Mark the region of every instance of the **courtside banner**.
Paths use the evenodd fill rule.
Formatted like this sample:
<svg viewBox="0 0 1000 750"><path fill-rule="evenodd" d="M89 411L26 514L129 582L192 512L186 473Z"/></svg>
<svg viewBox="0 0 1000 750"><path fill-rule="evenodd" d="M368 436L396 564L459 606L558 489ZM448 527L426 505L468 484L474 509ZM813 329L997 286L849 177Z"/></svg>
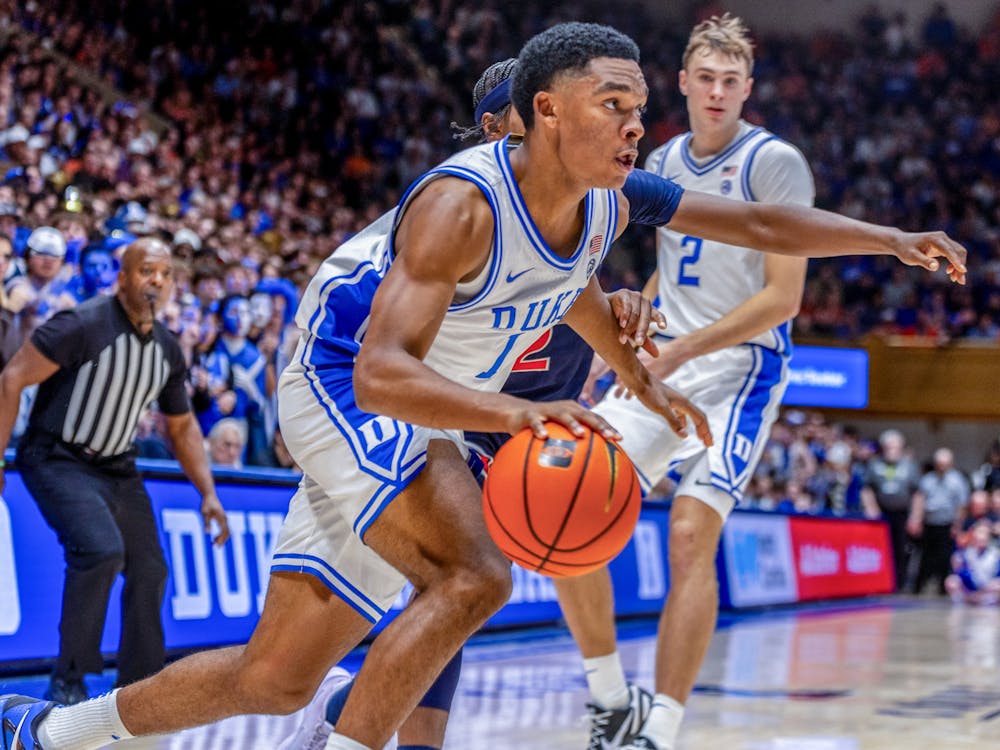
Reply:
<svg viewBox="0 0 1000 750"><path fill-rule="evenodd" d="M735 608L794 603L804 601L890 593L894 588L891 547L888 526L882 522L851 518L791 516L773 513L736 511L732 514L723 528L719 565L721 606Z"/></svg>
<svg viewBox="0 0 1000 750"><path fill-rule="evenodd" d="M799 600L787 516L773 513L743 513L739 511L732 513L724 526L720 551L719 571L721 602L724 607L731 608L750 607L794 602Z"/></svg>
<svg viewBox="0 0 1000 750"><path fill-rule="evenodd" d="M215 549L201 522L198 494L171 465L147 466L147 483L160 529L160 541L170 570L162 613L168 649L176 651L247 642L263 608L271 554L298 477L288 473L255 471L218 473L218 492L226 508L233 538L224 547ZM723 606L740 607L890 591L892 587L887 529L881 524L837 519L791 518L783 515L736 511L725 526L719 564ZM64 566L62 551L15 471L7 473L0 517L0 670L37 668L56 655ZM668 591L669 571L667 566L668 508L660 503L645 503L632 541L610 566L616 597L616 612L621 615L656 615ZM515 567L512 600L488 622L488 627L510 627L551 623L561 618L553 584L549 578ZM116 652L120 629L120 580L112 591L102 647L107 654ZM407 596L403 594L376 631L398 614Z"/></svg>
<svg viewBox="0 0 1000 750"><path fill-rule="evenodd" d="M894 575L890 536L888 526L880 522L804 517L790 517L788 521L800 601L888 593L894 590Z"/></svg>
<svg viewBox="0 0 1000 750"><path fill-rule="evenodd" d="M170 462L144 462L146 481L160 529L160 541L170 570L162 614L168 650L183 650L247 642L263 608L271 554L298 477L289 473L256 471L216 473L218 492L227 512L232 538L223 548L214 547L201 522L199 496ZM0 510L0 669L31 669L56 656L64 565L61 548L25 489L17 472L6 473L6 487ZM631 543L610 565L620 614L654 614L660 611L667 590L666 535L668 512L664 505L646 504ZM491 627L552 623L561 616L551 579L514 567L514 590L509 604L487 624ZM121 579L112 590L102 646L105 653L114 654L119 641ZM405 602L405 593L375 631L390 622Z"/></svg>
<svg viewBox="0 0 1000 750"><path fill-rule="evenodd" d="M244 642L253 630L263 605L271 554L297 479L288 472L220 473L217 477L218 493L226 509L232 537L224 547L214 547L199 514L200 497L188 482L161 478L145 480L160 528L160 542L170 571L163 605L163 621L168 649L182 649ZM0 502L0 668L52 659L56 654L65 560L54 533L48 528L16 472L7 472L4 495ZM105 653L115 653L119 641L121 577L112 590L102 646Z"/></svg>
<svg viewBox="0 0 1000 750"><path fill-rule="evenodd" d="M788 365L788 386L782 402L786 405L839 408L863 408L868 405L869 373L869 358L865 350L833 347L800 346L796 345Z"/></svg>

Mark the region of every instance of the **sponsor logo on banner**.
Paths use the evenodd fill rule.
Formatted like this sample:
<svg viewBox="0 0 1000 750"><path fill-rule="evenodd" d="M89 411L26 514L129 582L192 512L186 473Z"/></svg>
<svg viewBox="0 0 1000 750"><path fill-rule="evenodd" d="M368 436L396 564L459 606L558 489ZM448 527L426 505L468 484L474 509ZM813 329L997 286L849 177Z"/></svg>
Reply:
<svg viewBox="0 0 1000 750"><path fill-rule="evenodd" d="M799 598L803 600L888 593L894 589L894 577L888 528L885 524L842 519L826 518L793 517L788 520L798 582Z"/></svg>
<svg viewBox="0 0 1000 750"><path fill-rule="evenodd" d="M731 516L723 529L723 548L730 601L734 607L756 606L797 601L797 592L788 527L788 518L782 515L746 514L739 513Z"/></svg>
<svg viewBox="0 0 1000 750"><path fill-rule="evenodd" d="M801 576L806 577L835 575L840 572L840 555L838 551L829 546L821 544L804 544L799 551L799 572Z"/></svg>

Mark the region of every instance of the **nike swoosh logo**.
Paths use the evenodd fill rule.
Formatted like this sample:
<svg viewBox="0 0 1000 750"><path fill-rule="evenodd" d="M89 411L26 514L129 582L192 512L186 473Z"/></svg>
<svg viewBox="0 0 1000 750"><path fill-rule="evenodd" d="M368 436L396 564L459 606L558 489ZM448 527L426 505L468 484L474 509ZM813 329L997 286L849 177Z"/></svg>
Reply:
<svg viewBox="0 0 1000 750"><path fill-rule="evenodd" d="M529 268L515 274L509 273L506 278L507 283L512 283L517 279L533 270L533 267L529 267Z"/></svg>
<svg viewBox="0 0 1000 750"><path fill-rule="evenodd" d="M714 487L715 485L711 482L707 482L700 480L694 480L694 484L699 486Z"/></svg>
<svg viewBox="0 0 1000 750"><path fill-rule="evenodd" d="M613 736L610 742L604 738L600 739L602 750L618 750L628 733L628 727L629 721L626 719L620 726Z"/></svg>

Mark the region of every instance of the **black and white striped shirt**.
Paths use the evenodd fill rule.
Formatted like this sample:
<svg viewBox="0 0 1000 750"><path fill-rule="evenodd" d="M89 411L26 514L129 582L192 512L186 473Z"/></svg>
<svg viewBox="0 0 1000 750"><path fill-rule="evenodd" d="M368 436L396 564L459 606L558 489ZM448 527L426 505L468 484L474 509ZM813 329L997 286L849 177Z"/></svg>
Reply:
<svg viewBox="0 0 1000 750"><path fill-rule="evenodd" d="M157 322L151 335L143 336L136 331L117 297L102 296L85 302L73 309L58 313L34 332L31 340L43 355L60 365L60 369L40 385L25 437L45 433L88 454L104 458L122 454L131 449L140 415L155 399L164 413L174 415L190 411L190 405L184 384L186 365L174 335Z"/></svg>

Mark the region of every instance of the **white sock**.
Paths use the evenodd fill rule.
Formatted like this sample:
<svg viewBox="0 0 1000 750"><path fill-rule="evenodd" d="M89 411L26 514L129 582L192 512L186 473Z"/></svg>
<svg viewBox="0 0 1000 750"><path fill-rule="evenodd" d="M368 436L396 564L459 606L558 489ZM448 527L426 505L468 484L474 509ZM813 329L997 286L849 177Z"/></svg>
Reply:
<svg viewBox="0 0 1000 750"><path fill-rule="evenodd" d="M371 750L368 747L345 736L333 733L329 736L324 750Z"/></svg>
<svg viewBox="0 0 1000 750"><path fill-rule="evenodd" d="M641 734L654 742L659 750L674 750L677 737L684 712L684 706L671 697L661 693L657 693L654 698L652 709L641 730Z"/></svg>
<svg viewBox="0 0 1000 750"><path fill-rule="evenodd" d="M117 709L117 689L110 693L70 707L56 707L44 718L39 727L37 739L42 747L54 750L95 750L116 741L134 737L123 725Z"/></svg>
<svg viewBox="0 0 1000 750"><path fill-rule="evenodd" d="M591 696L597 704L606 709L621 709L628 706L630 698L626 681L619 654L616 650L608 655L583 660L586 677Z"/></svg>

